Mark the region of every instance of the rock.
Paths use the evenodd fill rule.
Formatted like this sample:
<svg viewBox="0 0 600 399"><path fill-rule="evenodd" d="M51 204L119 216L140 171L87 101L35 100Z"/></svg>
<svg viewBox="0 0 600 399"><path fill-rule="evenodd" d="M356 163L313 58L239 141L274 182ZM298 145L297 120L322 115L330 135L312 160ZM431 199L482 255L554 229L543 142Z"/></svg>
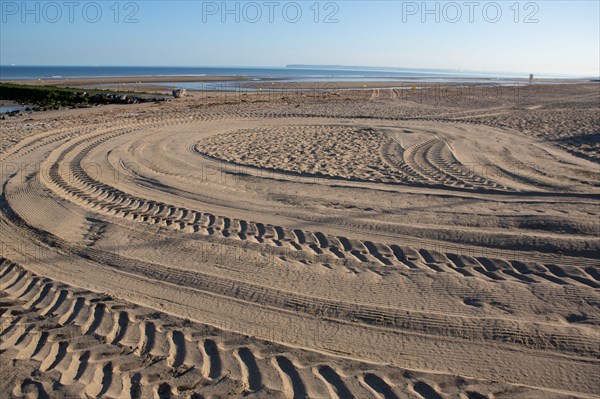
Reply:
<svg viewBox="0 0 600 399"><path fill-rule="evenodd" d="M178 98L184 97L186 94L186 90L184 89L175 89L172 91L173 97Z"/></svg>

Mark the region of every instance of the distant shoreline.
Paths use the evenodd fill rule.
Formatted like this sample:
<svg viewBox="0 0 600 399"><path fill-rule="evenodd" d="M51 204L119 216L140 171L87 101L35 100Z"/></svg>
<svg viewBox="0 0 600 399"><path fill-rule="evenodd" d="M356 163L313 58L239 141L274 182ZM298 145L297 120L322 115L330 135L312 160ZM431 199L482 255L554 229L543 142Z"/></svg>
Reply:
<svg viewBox="0 0 600 399"><path fill-rule="evenodd" d="M128 67L92 66L12 66L0 65L0 81L16 83L37 84L31 82L42 82L54 85L68 82L78 84L116 84L180 82L231 82L235 81L262 82L352 82L359 83L395 81L423 81L456 82L503 82L528 81L530 73L514 73L463 71L440 69L422 69L351 67L320 67L316 66L280 67ZM533 72L535 82L586 81L598 78L594 75L589 76L570 76L545 74Z"/></svg>
<svg viewBox="0 0 600 399"><path fill-rule="evenodd" d="M470 85L498 85L502 86L517 85L524 85L528 83L528 79L522 78L490 78L462 77L458 79L454 77L386 77L381 77L376 79L360 78L350 81L341 81L333 77L329 80L309 79L298 81L291 81L284 78L272 78L254 79L244 76L195 76L130 76L108 77L62 78L40 79L1 79L0 83L10 83L37 86L46 86L92 88L104 88L98 86L123 85L122 88L104 87L108 89L116 89L131 90L133 85L135 90L150 90L167 91L171 89L170 84L181 83L189 83L193 85L180 85L189 90L258 90L325 89L329 90L342 89L383 89L400 88L410 86L442 85L447 87ZM536 84L562 84L591 82L586 79L540 79L532 81ZM223 82L223 86L218 85Z"/></svg>

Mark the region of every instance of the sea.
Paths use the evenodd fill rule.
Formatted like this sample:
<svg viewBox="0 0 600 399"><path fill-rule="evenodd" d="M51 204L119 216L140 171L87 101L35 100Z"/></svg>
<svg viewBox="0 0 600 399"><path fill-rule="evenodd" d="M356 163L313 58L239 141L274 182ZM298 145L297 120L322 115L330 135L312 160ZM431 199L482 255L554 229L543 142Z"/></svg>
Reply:
<svg viewBox="0 0 600 399"><path fill-rule="evenodd" d="M327 82L378 81L387 81L395 79L411 79L427 81L439 81L452 82L477 79L484 81L514 79L528 79L529 74L499 74L480 72L470 72L450 70L418 69L355 67L304 67L300 66L282 67L175 67L153 66L36 66L0 65L0 80L22 80L115 77L165 77L165 82L171 76L196 76L200 79L206 76L226 76L243 77L249 80L263 81L272 80L288 82L316 81Z"/></svg>
<svg viewBox="0 0 600 399"><path fill-rule="evenodd" d="M331 66L317 66L295 65L283 67L191 67L169 66L36 66L0 65L0 81L21 80L55 80L85 78L136 77L159 77L165 79L148 83L134 83L117 86L113 84L97 84L91 86L109 90L128 89L132 84L135 90L142 90L148 86L160 86L190 90L213 91L260 91L265 87L272 91L301 90L293 83L306 82L314 83L314 88L326 89L337 88L334 83L353 82L367 82L369 89L377 88L377 82L398 82L398 88L412 87L415 83L426 84L442 84L446 83L482 86L513 86L518 87L529 83L529 74L516 74L462 71L457 70L359 67ZM554 83L571 83L574 79L563 76L539 76L535 75L535 84ZM244 81L203 81L203 77L237 77ZM196 76L198 81L174 82L171 78L176 76ZM290 83L287 85L265 86L265 82ZM386 83L385 87L391 87Z"/></svg>

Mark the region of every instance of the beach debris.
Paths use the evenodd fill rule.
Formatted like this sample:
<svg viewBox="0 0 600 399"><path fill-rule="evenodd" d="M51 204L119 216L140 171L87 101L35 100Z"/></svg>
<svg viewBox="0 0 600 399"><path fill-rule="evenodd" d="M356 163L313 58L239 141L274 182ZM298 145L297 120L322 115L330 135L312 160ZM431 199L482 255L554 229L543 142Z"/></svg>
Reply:
<svg viewBox="0 0 600 399"><path fill-rule="evenodd" d="M186 94L186 90L184 89L174 89L172 92L174 98L181 98L185 96Z"/></svg>

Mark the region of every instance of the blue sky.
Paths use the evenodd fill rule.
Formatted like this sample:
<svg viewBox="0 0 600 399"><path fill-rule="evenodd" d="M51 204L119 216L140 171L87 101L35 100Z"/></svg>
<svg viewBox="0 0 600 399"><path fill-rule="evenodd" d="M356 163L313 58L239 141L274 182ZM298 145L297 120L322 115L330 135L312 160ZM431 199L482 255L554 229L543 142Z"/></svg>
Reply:
<svg viewBox="0 0 600 399"><path fill-rule="evenodd" d="M222 2L152 0L131 2L101 1L74 1L71 10L63 1L28 1L24 11L22 1L0 0L0 64L35 65L157 65L208 66L282 66L288 64L323 64L420 68L441 68L483 71L564 74L599 76L600 10L598 1L478 1L472 10L472 23L465 1L447 2L427 2L425 7L432 12L424 15L422 2L390 1L283 1L229 2L225 5L233 13L225 14ZM324 19L333 13L327 24Z"/></svg>

